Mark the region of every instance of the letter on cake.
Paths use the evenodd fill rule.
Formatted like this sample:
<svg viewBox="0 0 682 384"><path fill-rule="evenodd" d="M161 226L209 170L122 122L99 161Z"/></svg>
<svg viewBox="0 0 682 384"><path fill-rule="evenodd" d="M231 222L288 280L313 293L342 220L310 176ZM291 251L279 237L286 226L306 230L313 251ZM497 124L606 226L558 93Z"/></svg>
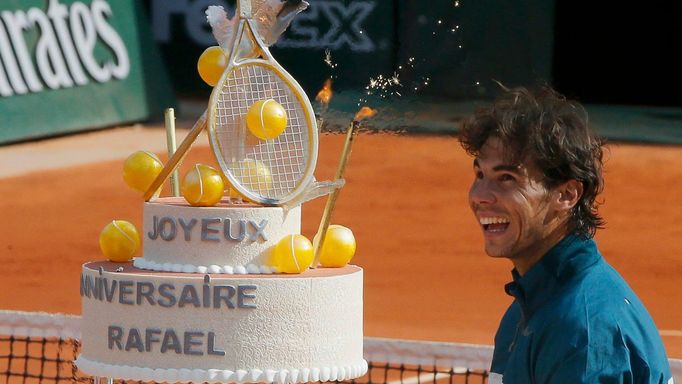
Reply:
<svg viewBox="0 0 682 384"><path fill-rule="evenodd" d="M149 282L137 282L137 287L136 304L141 305L143 297L144 299L145 297L150 305L155 305L154 297L153 296L155 289L154 285Z"/></svg>
<svg viewBox="0 0 682 384"><path fill-rule="evenodd" d="M221 308L221 301L224 301L229 309L234 309L235 307L232 301L231 301L235 295L236 289L232 286L226 285L228 286L215 286L213 293L213 304L214 308ZM223 295L222 291L227 291Z"/></svg>
<svg viewBox="0 0 682 384"><path fill-rule="evenodd" d="M160 329L153 328L155 329L146 329L145 332L145 351L150 352L152 343L157 343L161 341L161 339L154 336L158 336L162 333Z"/></svg>
<svg viewBox="0 0 682 384"><path fill-rule="evenodd" d="M157 239L158 235L158 226L159 228L158 217L153 215L152 231L148 232L147 235L149 238L149 239L153 240Z"/></svg>
<svg viewBox="0 0 682 384"><path fill-rule="evenodd" d="M239 236L234 236L232 232L232 219L225 219L223 229L224 234L224 238L227 240L237 241L241 241L245 238L246 234L246 220L239 220Z"/></svg>
<svg viewBox="0 0 682 384"><path fill-rule="evenodd" d="M142 339L139 330L136 328L131 328L128 334L127 341L126 340L125 351L129 351L134 348L140 352L144 352L144 347Z"/></svg>
<svg viewBox="0 0 682 384"><path fill-rule="evenodd" d="M193 227L197 224L197 219L194 218L189 221L189 223L185 223L185 222L182 218L178 218L178 221L184 233L184 237L185 241L190 241L191 239L191 231Z"/></svg>
<svg viewBox="0 0 682 384"><path fill-rule="evenodd" d="M119 303L121 304L134 305L134 301L126 296L132 295L133 291L132 290L134 283L133 281L119 281Z"/></svg>
<svg viewBox="0 0 682 384"><path fill-rule="evenodd" d="M184 344L183 353L186 355L203 355L203 351L192 349L193 346L202 346L202 341L196 338L202 338L205 334L202 332L184 332Z"/></svg>
<svg viewBox="0 0 682 384"><path fill-rule="evenodd" d="M158 300L158 304L163 307L167 308L172 307L176 304L177 301L173 293L175 286L171 284L166 283L159 285L159 293L161 297L167 300Z"/></svg>
<svg viewBox="0 0 682 384"><path fill-rule="evenodd" d="M215 349L215 333L213 332L208 332L207 349L207 354L212 355L225 356L225 351L223 350L219 350Z"/></svg>
<svg viewBox="0 0 682 384"><path fill-rule="evenodd" d="M103 292L106 298L107 302L111 302L115 293L117 285L117 280L112 280L111 285L108 285L108 280L107 278L103 278Z"/></svg>
<svg viewBox="0 0 682 384"><path fill-rule="evenodd" d="M219 229L211 228L208 226L216 223L220 223L221 220L217 218L209 219L202 219L201 236L201 241L219 241L219 237L213 237L212 235L219 233Z"/></svg>
<svg viewBox="0 0 682 384"><path fill-rule="evenodd" d="M260 224L256 224L255 222L250 220L249 223L253 226L256 231L251 235L250 240L253 241L257 241L257 240L259 236L264 240L262 241L267 241L267 238L264 232L264 230L268 223L268 220L264 219L263 219Z"/></svg>
<svg viewBox="0 0 682 384"><path fill-rule="evenodd" d="M159 222L158 226L159 226L158 232L160 237L166 241L170 241L176 237L177 231L176 225L172 218L167 217L163 217ZM169 224L169 229L170 230L166 231L166 224Z"/></svg>
<svg viewBox="0 0 682 384"><path fill-rule="evenodd" d="M172 329L167 329L164 334L164 335L161 347L161 353L165 353L169 350L173 350L177 354L182 354L182 347L178 338L174 330Z"/></svg>
<svg viewBox="0 0 682 384"><path fill-rule="evenodd" d="M239 285L237 289L238 293L238 308L256 308L256 304L245 303L245 299L255 299L255 294L249 294L247 291L253 290L254 291L258 288L253 285Z"/></svg>
<svg viewBox="0 0 682 384"><path fill-rule="evenodd" d="M187 304L191 304L198 308L201 306L200 300L199 299L198 294L194 286L190 285L185 285L181 293L178 306L183 308Z"/></svg>
<svg viewBox="0 0 682 384"><path fill-rule="evenodd" d="M112 350L115 344L119 350L123 349L122 342L123 328L116 326L108 326L108 348Z"/></svg>

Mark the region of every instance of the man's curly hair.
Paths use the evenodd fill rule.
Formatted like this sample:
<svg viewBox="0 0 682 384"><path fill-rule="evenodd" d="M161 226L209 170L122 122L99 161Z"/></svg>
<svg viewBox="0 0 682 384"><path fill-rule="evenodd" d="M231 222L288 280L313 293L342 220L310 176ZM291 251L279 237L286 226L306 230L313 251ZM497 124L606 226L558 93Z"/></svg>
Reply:
<svg viewBox="0 0 682 384"><path fill-rule="evenodd" d="M505 149L506 160L513 164L519 164L528 159L538 166L544 174L544 184L548 189L572 178L583 184L583 194L571 213L569 221L569 232L592 238L598 229L603 227L604 221L597 211L596 196L602 192L604 183L602 173L603 161L602 140L596 137L588 126L587 113L581 105L574 101L570 101L549 87L543 87L533 91L523 88L505 89L503 94L491 107L478 109L470 118L463 122L459 137L462 146L471 156L478 156L482 147L490 137L499 138Z"/></svg>

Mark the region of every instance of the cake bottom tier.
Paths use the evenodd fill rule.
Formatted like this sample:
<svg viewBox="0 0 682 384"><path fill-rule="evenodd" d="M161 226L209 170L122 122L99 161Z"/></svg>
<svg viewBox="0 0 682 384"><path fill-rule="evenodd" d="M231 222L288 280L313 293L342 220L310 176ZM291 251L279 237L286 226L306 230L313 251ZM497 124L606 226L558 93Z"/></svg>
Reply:
<svg viewBox="0 0 682 384"><path fill-rule="evenodd" d="M363 358L362 269L353 265L342 268L310 270L300 275L214 275L171 273L140 270L127 263L92 262L84 265L81 277L82 315L82 349L76 363L82 371L91 375L132 380L178 382L300 382L346 380L364 375L368 364Z"/></svg>

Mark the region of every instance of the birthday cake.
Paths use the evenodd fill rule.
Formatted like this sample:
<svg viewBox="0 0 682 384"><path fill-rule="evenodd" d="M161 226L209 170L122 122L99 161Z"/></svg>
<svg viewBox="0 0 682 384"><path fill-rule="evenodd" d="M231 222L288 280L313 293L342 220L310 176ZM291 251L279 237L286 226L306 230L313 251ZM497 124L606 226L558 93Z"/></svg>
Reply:
<svg viewBox="0 0 682 384"><path fill-rule="evenodd" d="M300 233L300 207L289 210L244 203L232 204L229 199L210 207L192 207L181 198L167 197L144 203L144 256L129 262L94 261L84 264L81 275L82 319L82 349L76 363L81 370L94 376L158 382L300 382L345 380L361 376L368 370L363 356L363 270L353 264L335 268L306 269L302 273L282 274L270 260L278 239Z"/></svg>
<svg viewBox="0 0 682 384"><path fill-rule="evenodd" d="M328 224L336 193L343 184L341 171L334 181L316 182L313 176L317 154L317 124L310 102L296 81L273 60L264 41L271 45L306 2L257 1L239 0L236 16L230 21L221 7L210 7L206 14L220 46L207 48L197 64L201 77L214 88L208 108L178 148L169 145L170 157L165 165L151 152L138 151L125 160L123 178L129 187L144 193L142 232L126 220L113 220L103 228L98 242L106 260L83 264L79 289L82 300L81 351L76 363L80 371L99 377L161 382L264 382L293 383L348 380L364 375L368 368L363 356L363 270L348 263L355 253L355 240L349 228ZM162 184L175 171L194 139L206 128L219 170L197 163L182 179L182 197L159 197ZM301 234L301 203L332 192L313 243ZM339 170L345 166L353 130L349 130ZM142 242L142 256L135 257ZM256 15L251 18L252 4Z"/></svg>

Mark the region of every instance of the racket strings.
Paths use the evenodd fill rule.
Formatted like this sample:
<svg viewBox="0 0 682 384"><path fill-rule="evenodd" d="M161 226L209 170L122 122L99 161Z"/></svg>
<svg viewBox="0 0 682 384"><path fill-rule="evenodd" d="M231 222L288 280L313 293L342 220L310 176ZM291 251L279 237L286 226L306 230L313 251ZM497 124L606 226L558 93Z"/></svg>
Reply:
<svg viewBox="0 0 682 384"><path fill-rule="evenodd" d="M248 64L235 67L222 87L218 100L215 113L216 119L215 133L221 149L221 155L228 169L241 185L252 192L267 198L278 199L288 195L297 188L305 173L309 155L309 145L310 135L302 105L292 90L280 76L268 67L262 65ZM269 140L259 140L249 132L244 117L254 102L272 98L282 105L287 114L288 122L285 131L276 138Z"/></svg>

